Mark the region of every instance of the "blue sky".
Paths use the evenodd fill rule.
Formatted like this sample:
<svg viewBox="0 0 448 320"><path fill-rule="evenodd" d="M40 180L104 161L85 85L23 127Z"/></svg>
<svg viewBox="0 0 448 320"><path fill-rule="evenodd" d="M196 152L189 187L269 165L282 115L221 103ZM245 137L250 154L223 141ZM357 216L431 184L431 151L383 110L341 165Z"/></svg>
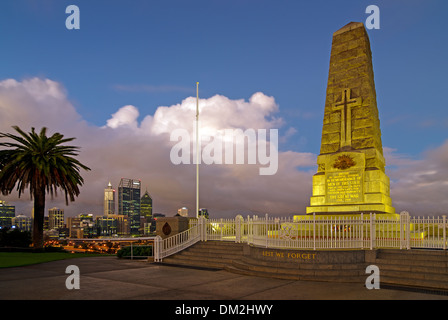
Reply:
<svg viewBox="0 0 448 320"><path fill-rule="evenodd" d="M138 106L142 115L153 113L158 106L175 104L187 96L195 94L195 82L199 80L201 98L221 94L234 99L246 99L255 92L260 91L275 98L280 107L280 115L287 119L288 125L296 128L301 138L281 147L301 151L318 152L332 33L350 21L366 21L365 7L375 3L380 9L380 30L368 30L372 47L377 91L384 145L415 155L444 141L448 127L448 112L443 98L448 82L447 77L448 37L445 33L448 4L444 1L246 1L101 1L43 1L5 0L1 3L0 34L3 49L0 56L3 63L1 76L19 79L29 76L43 76L63 83L80 114L89 122L101 126L120 105L131 104ZM68 31L65 27L65 8L70 4L78 4L81 14L81 29Z"/></svg>
<svg viewBox="0 0 448 320"><path fill-rule="evenodd" d="M274 116L284 119L281 134L292 128L297 131L280 145L280 151L319 154L320 142L332 37L332 33L351 21L365 22L368 16L365 12L367 6L375 3L380 9L380 30L368 30L372 49L378 105L384 146L411 160L421 159L427 151L439 148L448 138L448 110L445 97L448 86L448 40L446 19L448 10L448 2L443 0L333 1L283 1L253 0L204 1L82 0L2 0L0 7L0 36L2 40L0 80L11 79L21 80L34 77L50 79L61 84L80 117L90 125L102 127L121 106L132 105L138 108L140 122L147 115L153 115L159 106L172 106L195 94L195 83L200 81L200 96L207 99L217 94L233 99L249 99L256 91L274 97L280 109ZM73 3L80 8L80 30L67 30L65 8Z"/></svg>

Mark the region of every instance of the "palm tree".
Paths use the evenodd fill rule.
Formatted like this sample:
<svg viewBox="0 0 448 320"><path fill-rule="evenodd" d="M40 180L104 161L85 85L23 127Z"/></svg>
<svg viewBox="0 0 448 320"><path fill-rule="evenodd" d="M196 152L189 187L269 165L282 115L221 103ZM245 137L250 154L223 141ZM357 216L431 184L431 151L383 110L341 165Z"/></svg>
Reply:
<svg viewBox="0 0 448 320"><path fill-rule="evenodd" d="M0 133L0 138L10 138L14 142L0 142L1 147L13 148L0 150L0 190L4 196L10 194L16 186L19 196L29 187L31 199L34 199L33 246L37 248L43 248L43 227L45 207L45 200L46 192L57 196L57 190L61 189L65 192L66 205L69 201L74 201L80 192L79 188L84 181L80 174L80 169L91 170L73 157L78 155L78 147L61 145L76 138L68 138L64 139L62 134L56 133L50 137L46 136L47 128L43 127L38 135L33 127L30 133L23 132L17 125L13 127L20 135L15 135L8 133Z"/></svg>

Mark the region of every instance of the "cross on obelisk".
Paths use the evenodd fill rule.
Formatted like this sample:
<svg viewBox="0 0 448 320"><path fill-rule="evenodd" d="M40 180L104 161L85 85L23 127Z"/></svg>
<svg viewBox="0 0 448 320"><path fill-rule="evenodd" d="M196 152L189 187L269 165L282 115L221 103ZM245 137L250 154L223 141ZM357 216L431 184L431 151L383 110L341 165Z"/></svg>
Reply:
<svg viewBox="0 0 448 320"><path fill-rule="evenodd" d="M341 110L341 127L340 146L341 150L344 147L351 147L351 136L352 138L351 129L351 108L357 106L361 105L361 98L357 98L351 99L351 89L347 88L342 90L342 102L335 103L334 110Z"/></svg>

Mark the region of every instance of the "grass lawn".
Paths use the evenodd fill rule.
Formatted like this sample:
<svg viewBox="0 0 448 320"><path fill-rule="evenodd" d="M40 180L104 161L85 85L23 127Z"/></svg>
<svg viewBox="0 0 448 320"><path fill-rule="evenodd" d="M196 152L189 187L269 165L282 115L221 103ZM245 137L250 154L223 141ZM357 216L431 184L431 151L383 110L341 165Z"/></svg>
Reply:
<svg viewBox="0 0 448 320"><path fill-rule="evenodd" d="M75 253L55 252L34 253L24 252L0 252L0 268L14 267L35 264L52 261L65 259L85 257L99 256L94 254Z"/></svg>

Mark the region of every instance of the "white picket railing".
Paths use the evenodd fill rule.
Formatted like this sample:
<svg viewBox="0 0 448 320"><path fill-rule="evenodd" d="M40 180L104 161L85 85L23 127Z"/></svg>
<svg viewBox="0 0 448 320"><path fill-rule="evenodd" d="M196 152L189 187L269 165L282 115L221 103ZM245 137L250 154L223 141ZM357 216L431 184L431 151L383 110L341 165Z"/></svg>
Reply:
<svg viewBox="0 0 448 320"><path fill-rule="evenodd" d="M363 249L388 248L409 249L414 248L447 249L446 228L447 230L446 216L438 217L410 217L409 213L403 211L398 218L388 218L381 215L371 214L362 214L350 217L344 217L322 218L317 215L308 215L296 220L287 218L249 216L244 220L242 216L238 216L234 219L208 219L202 218L190 220L190 229L184 232L163 240L156 236L154 254L155 261L160 261L165 257L180 251L197 242L210 240L221 241L242 242L257 246L269 248L298 249Z"/></svg>
<svg viewBox="0 0 448 320"><path fill-rule="evenodd" d="M203 224L199 224L183 232L177 234L173 236L163 239L158 235L154 240L154 262L161 262L163 258L169 256L185 249L201 240L201 234L203 233L200 229Z"/></svg>

